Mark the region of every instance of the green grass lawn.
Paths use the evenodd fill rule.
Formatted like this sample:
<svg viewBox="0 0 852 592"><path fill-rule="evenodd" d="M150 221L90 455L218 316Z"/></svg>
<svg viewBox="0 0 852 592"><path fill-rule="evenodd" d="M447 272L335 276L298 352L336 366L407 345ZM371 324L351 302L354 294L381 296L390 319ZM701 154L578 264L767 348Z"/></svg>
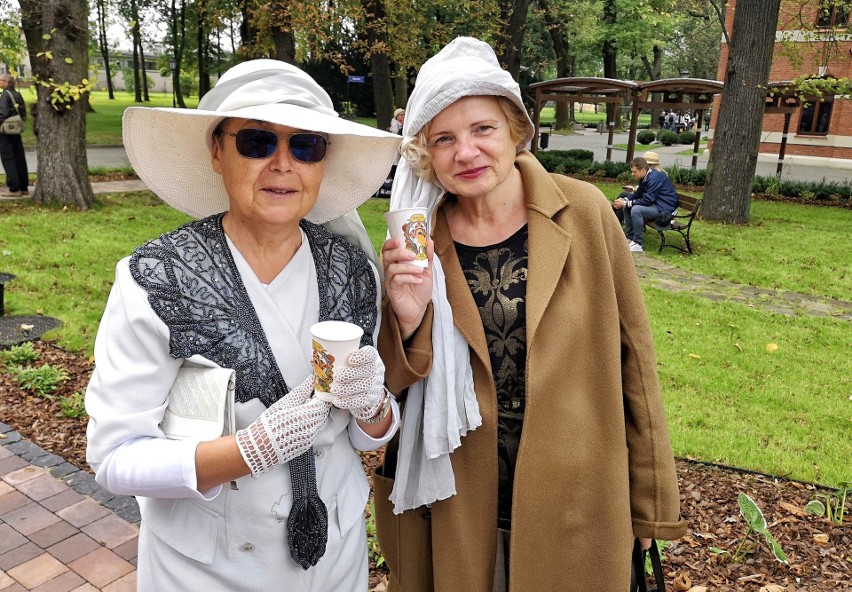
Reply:
<svg viewBox="0 0 852 592"><path fill-rule="evenodd" d="M121 124L121 118L125 109L132 106L155 107L172 107L172 97L171 93L155 92L149 93L150 101L139 103L135 102L133 93L116 90L114 100L110 100L106 91L92 91L90 101L93 111L86 115L86 139L88 144L99 145L114 145L122 143ZM35 146L35 138L32 131L31 118L28 118L23 136L24 145ZM356 118L357 122L376 127L376 118ZM198 101L198 97L186 97L185 101L188 108L196 108ZM24 97L28 104L34 101L34 97L31 93L27 92Z"/></svg>
<svg viewBox="0 0 852 592"><path fill-rule="evenodd" d="M852 439L848 438L852 427L852 377L848 370L850 322L830 318L792 317L772 314L743 304L716 302L689 293L671 293L647 286L643 287L657 347L659 370L676 454L832 485L851 478ZM114 264L137 246L188 219L147 193L100 195L89 212L75 212L18 201L0 203L0 270L19 276L5 287L7 315L44 314L61 319L63 326L48 337L68 349L91 355L95 333L114 277ZM788 290L848 300L852 290L848 250L848 210L771 202L754 202L750 225L734 226L697 221L693 226L695 255L685 256L670 250L657 255L655 237L648 235L649 255L691 271L747 285ZM371 199L359 209L376 248L384 241L387 200ZM620 191L619 185L605 184L600 187L611 199ZM768 343L778 344L777 351L766 351Z"/></svg>

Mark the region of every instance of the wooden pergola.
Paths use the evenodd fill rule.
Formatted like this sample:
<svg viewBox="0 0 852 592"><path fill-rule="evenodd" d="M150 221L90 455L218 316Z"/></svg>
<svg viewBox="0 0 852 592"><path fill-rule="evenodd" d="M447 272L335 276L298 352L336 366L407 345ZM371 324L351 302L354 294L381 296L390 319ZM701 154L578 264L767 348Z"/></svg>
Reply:
<svg viewBox="0 0 852 592"><path fill-rule="evenodd" d="M548 101L571 103L603 103L607 105L607 120L608 136L606 160L612 160L613 141L616 107L626 104L631 108L630 128L626 161L630 162L634 155L639 113L644 109L664 109L693 110L698 112L698 120L702 122L705 110L712 104L714 95L722 92L723 83L719 81L689 78L678 78L644 82L637 82L604 78L575 78L571 77L530 84L529 89L535 91L535 107L533 118L535 133L531 143L531 151L536 152L538 148L540 112ZM700 143L700 125L693 148L692 167L696 169Z"/></svg>
<svg viewBox="0 0 852 592"><path fill-rule="evenodd" d="M606 160L611 160L612 155L616 108L631 98L639 85L631 81L592 77L572 77L540 82L529 85L529 90L534 90L536 105L533 116L534 134L531 143L531 150L534 154L538 150L540 117L541 110L547 102L581 103L606 104L608 136Z"/></svg>
<svg viewBox="0 0 852 592"><path fill-rule="evenodd" d="M791 118L792 114L801 107L801 100L792 81L779 81L768 83L764 107L764 113L782 113L785 117L776 170L776 176L780 177L782 173Z"/></svg>

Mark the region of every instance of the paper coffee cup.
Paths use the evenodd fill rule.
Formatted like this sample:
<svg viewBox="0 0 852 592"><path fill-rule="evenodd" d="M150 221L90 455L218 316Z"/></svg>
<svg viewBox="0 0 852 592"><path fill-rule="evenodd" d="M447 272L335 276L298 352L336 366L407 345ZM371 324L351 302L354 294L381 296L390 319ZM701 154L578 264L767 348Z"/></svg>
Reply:
<svg viewBox="0 0 852 592"><path fill-rule="evenodd" d="M364 330L358 325L343 321L323 321L313 324L310 330L312 337L312 358L311 363L314 374L315 397L328 402L332 401L333 397L330 393L335 370L348 367L347 360L349 355L360 348L360 342Z"/></svg>
<svg viewBox="0 0 852 592"><path fill-rule="evenodd" d="M414 253L416 257L411 263L422 267L428 267L427 246L429 235L427 208L407 208L388 212L384 214L391 238L403 238L406 249Z"/></svg>

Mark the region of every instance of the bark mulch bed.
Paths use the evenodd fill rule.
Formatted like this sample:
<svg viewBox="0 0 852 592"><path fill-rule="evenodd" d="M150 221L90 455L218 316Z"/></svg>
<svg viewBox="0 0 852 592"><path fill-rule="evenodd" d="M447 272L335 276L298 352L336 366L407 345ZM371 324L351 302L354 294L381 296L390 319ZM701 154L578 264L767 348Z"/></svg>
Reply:
<svg viewBox="0 0 852 592"><path fill-rule="evenodd" d="M700 592L704 589L711 591L811 592L852 590L852 520L847 516L842 526L804 512L805 505L818 493L829 492L813 485L732 468L679 459L677 465L681 490L682 512L688 523L688 534L663 550L663 563L670 590ZM92 361L39 340L35 345L40 354L38 365L62 366L69 375L50 400L31 396L20 390L8 372L0 371L0 419L43 448L64 458L76 466L85 469L85 420L62 417L58 397L84 391L92 369ZM741 563L731 563L709 549L717 547L732 553L747 530L736 500L740 491L752 497L763 511L769 527L788 557L788 565L778 563L765 545L761 544ZM372 468L379 460L378 453L364 456L365 468ZM383 575L381 570L371 569L371 587L379 584ZM852 505L852 500L847 500L847 509Z"/></svg>

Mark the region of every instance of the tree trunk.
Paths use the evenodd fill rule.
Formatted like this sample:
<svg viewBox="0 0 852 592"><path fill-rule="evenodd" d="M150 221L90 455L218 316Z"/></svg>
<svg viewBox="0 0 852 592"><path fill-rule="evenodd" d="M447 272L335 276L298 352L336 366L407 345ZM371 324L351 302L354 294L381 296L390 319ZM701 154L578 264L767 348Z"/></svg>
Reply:
<svg viewBox="0 0 852 592"><path fill-rule="evenodd" d="M133 66L134 88L135 102L142 102L142 93L140 73L139 48L140 44L139 37L140 35L138 21L136 21L132 29L133 44L132 55Z"/></svg>
<svg viewBox="0 0 852 592"><path fill-rule="evenodd" d="M198 11L197 18L197 52L199 83L199 98L203 97L210 89L210 79L208 70L209 58L209 35L205 25L206 17L206 11L204 3L199 2L196 6Z"/></svg>
<svg viewBox="0 0 852 592"><path fill-rule="evenodd" d="M398 65L396 67L396 73L393 79L394 89L394 103L396 107L406 108L408 98L408 84L406 68Z"/></svg>
<svg viewBox="0 0 852 592"><path fill-rule="evenodd" d="M140 36L139 49L141 78L142 80L142 91L143 101L148 102L150 101L149 91L148 87L148 83L147 70L145 64L145 58L144 49L143 45L141 41L141 34Z"/></svg>
<svg viewBox="0 0 852 592"><path fill-rule="evenodd" d="M171 15L170 24L171 26L175 65L172 73L173 83L173 95L177 107L186 108L186 104L184 99L179 81L183 55L185 47L186 31L186 4L185 0L180 0L180 7L178 11L176 0L171 0Z"/></svg>
<svg viewBox="0 0 852 592"><path fill-rule="evenodd" d="M752 183L758 155L767 83L774 49L776 28L780 7L780 0L752 0L739 2L735 10L732 32L729 45L729 53L713 146L707 168L707 180L700 214L704 219L738 223L748 223Z"/></svg>
<svg viewBox="0 0 852 592"><path fill-rule="evenodd" d="M103 59L106 83L108 92L108 97L111 101L115 99L109 60L109 50L108 41L106 33L106 11L105 0L97 0L96 6L97 10L99 48Z"/></svg>
<svg viewBox="0 0 852 592"><path fill-rule="evenodd" d="M38 85L37 114L37 180L32 200L41 203L66 203L82 210L88 209L94 198L88 176L85 118L86 100L75 101L59 90L65 82L79 87L88 74L88 5L86 0L20 0L21 16L34 78L48 86ZM60 96L63 100L54 108L51 100ZM52 52L52 59L37 55L46 51Z"/></svg>
<svg viewBox="0 0 852 592"><path fill-rule="evenodd" d="M660 80L661 74L661 64L663 51L659 45L654 45L652 50L653 62L649 62L646 56L642 56L642 62L645 68L646 73L650 81ZM659 129L659 118L661 111L660 109L651 109L650 113L651 119L650 129ZM662 100L658 98L657 100Z"/></svg>
<svg viewBox="0 0 852 592"><path fill-rule="evenodd" d="M370 55L370 66L377 123L378 129L387 129L393 116L394 106L394 99L391 78L389 58L386 49L378 49L388 47L387 33L385 28L386 22L386 14L382 0L362 0L367 22L367 36Z"/></svg>
<svg viewBox="0 0 852 592"><path fill-rule="evenodd" d="M502 55L498 55L499 59L515 80L519 80L520 69L522 56L523 42L526 27L527 15L530 0L501 0L500 4L501 20L504 26L501 32L501 43Z"/></svg>
<svg viewBox="0 0 852 592"><path fill-rule="evenodd" d="M604 70L604 77L608 78L617 79L617 49L614 43L608 35L602 46L602 54ZM612 29L616 26L617 18L616 0L606 0L603 7L603 23ZM620 111L615 104L606 102L607 124L614 121L616 128L620 127Z"/></svg>
<svg viewBox="0 0 852 592"><path fill-rule="evenodd" d="M569 76L569 47L566 37L564 27L554 19L550 11L546 9L545 16L545 21L548 32L551 38L556 59L556 78L564 78ZM554 129L565 129L569 127L570 111L568 102L556 101Z"/></svg>

